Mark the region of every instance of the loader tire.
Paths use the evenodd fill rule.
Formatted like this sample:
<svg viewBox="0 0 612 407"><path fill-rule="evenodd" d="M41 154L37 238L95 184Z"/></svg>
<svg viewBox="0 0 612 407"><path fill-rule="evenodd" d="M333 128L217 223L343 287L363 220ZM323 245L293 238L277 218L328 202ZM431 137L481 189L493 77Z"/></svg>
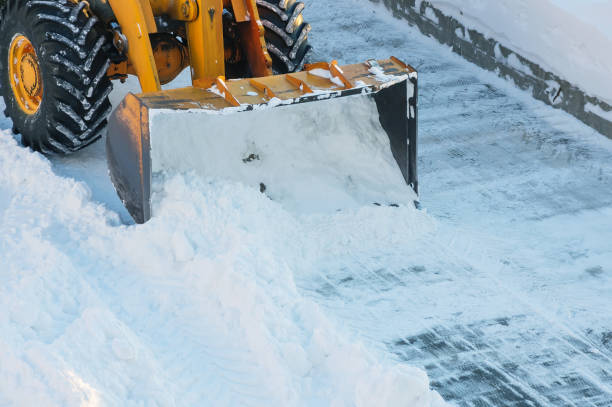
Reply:
<svg viewBox="0 0 612 407"><path fill-rule="evenodd" d="M273 62L273 70L275 74L291 73L302 69L307 55L311 47L308 43L308 35L311 29L310 24L306 23L303 18L304 3L294 0L257 0L258 10L262 23L265 28L265 38L268 50Z"/></svg>
<svg viewBox="0 0 612 407"><path fill-rule="evenodd" d="M64 154L76 151L98 140L105 130L111 109L109 98L112 86L106 74L110 62L107 56L107 40L95 16L87 17L85 12L86 2L76 4L67 0L7 0L0 13L0 93L4 99L6 107L5 114L13 120L13 133L21 133L21 143L39 152Z"/></svg>

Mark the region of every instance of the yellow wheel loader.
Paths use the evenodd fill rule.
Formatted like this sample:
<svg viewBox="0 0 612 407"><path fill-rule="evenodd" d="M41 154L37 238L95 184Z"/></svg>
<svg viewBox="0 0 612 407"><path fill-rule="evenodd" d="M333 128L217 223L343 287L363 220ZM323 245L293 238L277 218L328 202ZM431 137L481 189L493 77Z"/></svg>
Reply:
<svg viewBox="0 0 612 407"><path fill-rule="evenodd" d="M292 0L5 0L0 13L0 90L15 133L21 133L21 143L45 154L65 154L79 150L105 135L109 174L123 203L138 224L150 219L155 180L172 171L191 171L206 176L226 178L255 186L274 199L282 200L293 194L293 202L297 207L313 197L320 205L335 198L390 203L401 199L389 193L388 184L401 182L413 195L417 188L417 78L415 70L394 57L341 66L335 61L306 64L310 26L303 18L304 3ZM138 77L142 94L129 93L113 113L109 98L113 80L124 82L129 74ZM161 90L189 66L191 87ZM330 181L322 184L314 180L320 176Z"/></svg>

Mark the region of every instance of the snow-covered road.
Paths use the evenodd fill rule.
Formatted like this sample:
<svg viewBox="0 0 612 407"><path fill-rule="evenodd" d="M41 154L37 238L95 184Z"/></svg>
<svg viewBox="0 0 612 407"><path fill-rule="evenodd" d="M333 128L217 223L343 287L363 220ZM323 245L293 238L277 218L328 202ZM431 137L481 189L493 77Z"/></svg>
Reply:
<svg viewBox="0 0 612 407"><path fill-rule="evenodd" d="M364 0L308 0L306 16L314 28L311 37L316 59L338 59L342 64L394 55L414 65L420 74L420 176L422 212L409 208L370 207L329 215L292 214L256 191L234 184L177 176L168 181L157 203L159 215L146 225L132 226L107 177L102 142L69 158L47 160L20 147L5 134L0 141L0 323L0 405L77 405L86 402L110 405L310 405L396 405L427 405L437 397L427 391L427 379L408 366L424 367L434 387L447 400L462 406L606 406L612 404L612 177L612 142L565 114L533 101L505 82L459 59L456 55ZM0 129L10 129L10 122L0 118Z"/></svg>
<svg viewBox="0 0 612 407"><path fill-rule="evenodd" d="M414 65L420 73L420 178L422 206L437 219L436 232L420 243L371 251L356 244L341 258L335 256L320 264L322 274L319 285L311 286L337 316L373 342L382 342L402 360L425 367L435 386L446 399L462 405L507 405L602 406L612 404L612 154L612 142L567 115L532 100L503 81L461 60L448 50L388 16L386 10L372 6L357 11L354 3L347 0L310 20L320 30L312 35L316 48L324 51L323 57L365 58L374 53L392 53ZM339 27L343 34L330 34Z"/></svg>

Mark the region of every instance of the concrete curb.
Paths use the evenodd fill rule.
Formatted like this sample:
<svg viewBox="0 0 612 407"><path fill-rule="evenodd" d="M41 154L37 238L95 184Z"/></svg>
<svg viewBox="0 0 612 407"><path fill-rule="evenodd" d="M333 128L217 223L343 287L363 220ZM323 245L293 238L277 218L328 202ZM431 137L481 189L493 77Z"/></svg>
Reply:
<svg viewBox="0 0 612 407"><path fill-rule="evenodd" d="M531 93L534 98L554 107L565 111L606 136L612 139L612 122L592 111L601 110L604 115L612 114L612 106L598 98L590 96L580 89L553 73L547 71L537 64L518 54L494 39L488 38L476 30L469 29L454 18L446 15L426 0L420 2L420 9L415 8L416 0L369 0L374 3L383 3L395 17L407 20L409 24L417 27L423 34L434 38L443 44L451 46L453 51L469 61L485 69L495 72L501 77L513 80L518 87Z"/></svg>

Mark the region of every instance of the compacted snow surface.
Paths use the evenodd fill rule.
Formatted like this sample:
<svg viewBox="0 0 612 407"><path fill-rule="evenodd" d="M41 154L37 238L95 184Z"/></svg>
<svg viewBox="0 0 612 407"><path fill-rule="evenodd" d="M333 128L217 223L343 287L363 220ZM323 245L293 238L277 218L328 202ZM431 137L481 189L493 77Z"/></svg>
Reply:
<svg viewBox="0 0 612 407"><path fill-rule="evenodd" d="M420 73L420 172L422 209L366 204L337 212L309 213L266 198L258 189L215 177L198 178L191 173L168 174L154 194L154 218L146 225L134 225L116 196L107 175L102 142L70 157L48 159L19 146L6 129L0 136L0 405L130 405L189 406L202 405L441 406L445 404L432 388L456 405L561 406L606 406L612 402L612 246L612 142L563 113L536 102L507 83L463 61L442 46L389 17L386 10L360 1L308 0L306 17L313 25L314 58L348 63L394 55L414 65ZM0 128L10 129L10 122L0 118ZM121 99L124 89L113 94L114 103Z"/></svg>

